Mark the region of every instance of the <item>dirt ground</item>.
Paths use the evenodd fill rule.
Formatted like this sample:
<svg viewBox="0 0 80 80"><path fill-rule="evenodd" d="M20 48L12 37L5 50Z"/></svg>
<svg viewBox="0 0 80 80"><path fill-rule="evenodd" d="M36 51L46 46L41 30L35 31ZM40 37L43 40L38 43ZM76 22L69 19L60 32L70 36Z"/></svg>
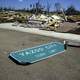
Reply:
<svg viewBox="0 0 80 80"><path fill-rule="evenodd" d="M77 29L80 28L80 25L79 25L76 23L64 22L65 23L61 23L60 26L57 31L62 32L66 32L73 33L71 32L75 33L75 31L72 31ZM78 32L80 32L79 30Z"/></svg>
<svg viewBox="0 0 80 80"><path fill-rule="evenodd" d="M49 37L46 37L37 35L27 34L29 33L24 33L13 31L6 30L0 29L0 80L80 80L80 47L74 47L68 46L67 50L63 53L47 59L30 65L19 65L15 63L8 58L9 54L11 51L20 50L26 48L31 47L45 43L51 42L54 41L59 41L58 39L54 39Z"/></svg>

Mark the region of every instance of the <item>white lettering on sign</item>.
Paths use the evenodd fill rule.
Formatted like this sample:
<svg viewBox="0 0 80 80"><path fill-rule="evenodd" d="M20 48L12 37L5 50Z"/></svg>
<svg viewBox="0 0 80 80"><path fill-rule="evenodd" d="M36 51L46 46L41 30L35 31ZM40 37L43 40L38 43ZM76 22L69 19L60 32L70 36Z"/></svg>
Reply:
<svg viewBox="0 0 80 80"><path fill-rule="evenodd" d="M56 46L56 44L49 44L51 45L42 46L44 47L34 48L28 51L24 51L19 54L19 55L23 56L31 54L33 54L41 52L41 53L52 48ZM51 51L51 52L55 52L55 49L54 49L52 50ZM39 56L44 55L42 54L38 54L40 55L36 55Z"/></svg>
<svg viewBox="0 0 80 80"><path fill-rule="evenodd" d="M54 49L50 51L52 52L50 53L54 53L56 50L56 49Z"/></svg>
<svg viewBox="0 0 80 80"><path fill-rule="evenodd" d="M44 53L39 54L35 55L35 57L41 57L47 54Z"/></svg>
<svg viewBox="0 0 80 80"><path fill-rule="evenodd" d="M44 47L47 49L51 49L51 48L56 46L56 44L51 44L53 45L48 45Z"/></svg>
<svg viewBox="0 0 80 80"><path fill-rule="evenodd" d="M26 55L30 54L28 53L30 52L25 52Z"/></svg>
<svg viewBox="0 0 80 80"><path fill-rule="evenodd" d="M18 54L22 56L26 55L22 52L20 53Z"/></svg>
<svg viewBox="0 0 80 80"><path fill-rule="evenodd" d="M30 54L37 53L44 51L44 48L38 48L30 50Z"/></svg>

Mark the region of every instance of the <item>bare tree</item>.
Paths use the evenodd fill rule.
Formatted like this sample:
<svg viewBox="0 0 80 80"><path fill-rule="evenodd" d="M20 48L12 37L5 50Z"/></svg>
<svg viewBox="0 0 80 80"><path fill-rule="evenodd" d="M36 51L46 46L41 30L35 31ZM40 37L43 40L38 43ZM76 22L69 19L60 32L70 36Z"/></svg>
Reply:
<svg viewBox="0 0 80 80"><path fill-rule="evenodd" d="M61 4L59 3L55 3L55 11L58 13L62 12L61 11Z"/></svg>
<svg viewBox="0 0 80 80"><path fill-rule="evenodd" d="M51 5L48 0L47 1L47 10L48 14L49 14L51 6Z"/></svg>
<svg viewBox="0 0 80 80"><path fill-rule="evenodd" d="M66 22L67 20L67 18L66 18L64 10L60 3L55 3L56 12L58 13L62 13L65 20Z"/></svg>

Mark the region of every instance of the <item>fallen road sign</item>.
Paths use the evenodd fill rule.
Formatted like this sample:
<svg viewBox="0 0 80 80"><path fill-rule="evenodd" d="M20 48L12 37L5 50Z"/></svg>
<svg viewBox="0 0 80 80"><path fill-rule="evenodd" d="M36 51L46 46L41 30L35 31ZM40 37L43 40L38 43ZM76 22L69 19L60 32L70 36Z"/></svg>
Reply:
<svg viewBox="0 0 80 80"><path fill-rule="evenodd" d="M21 64L33 63L39 61L53 56L63 52L65 49L64 48L64 44L59 42L50 42L52 43L44 44L39 46L26 49L18 51L12 52L10 53L9 57L13 58L14 60Z"/></svg>

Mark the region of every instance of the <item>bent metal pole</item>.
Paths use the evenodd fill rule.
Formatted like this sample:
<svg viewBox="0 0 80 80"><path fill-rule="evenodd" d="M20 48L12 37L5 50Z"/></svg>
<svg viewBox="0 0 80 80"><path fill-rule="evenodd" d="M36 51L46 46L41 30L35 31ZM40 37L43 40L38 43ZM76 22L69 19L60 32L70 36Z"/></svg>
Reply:
<svg viewBox="0 0 80 80"><path fill-rule="evenodd" d="M0 28L12 30L16 30L17 31L30 33L35 34L47 36L56 38L65 40L69 41L80 42L80 35L73 34L69 33L62 33L51 31L40 30L36 28L30 28L18 27L19 26L15 27L11 26L13 27L9 26L5 27L7 26L0 26Z"/></svg>

